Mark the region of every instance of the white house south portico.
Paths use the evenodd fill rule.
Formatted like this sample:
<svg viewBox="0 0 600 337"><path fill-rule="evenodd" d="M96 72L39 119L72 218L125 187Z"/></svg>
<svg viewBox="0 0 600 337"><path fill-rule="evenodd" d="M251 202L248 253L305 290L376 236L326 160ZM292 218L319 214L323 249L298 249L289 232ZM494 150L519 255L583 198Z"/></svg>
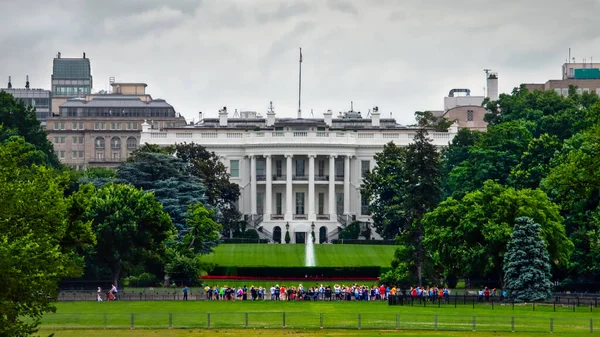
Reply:
<svg viewBox="0 0 600 337"><path fill-rule="evenodd" d="M219 113L219 118L205 119L198 124L156 131L144 126L140 142L167 146L185 142L198 144L219 155L231 175L231 180L240 186L239 210L249 222L250 227L258 229L259 235L273 242L285 243L285 235L288 230L292 243L303 243L311 239L311 231L315 232L315 243L325 243L337 238L339 231L353 221L368 223L370 219L366 211L367 203L360 197L360 186L365 172L374 168L374 155L382 150L386 143L393 142L400 147L411 143L416 130L396 124L395 119L381 119L376 107L369 118L363 118L359 112L350 111L334 119L329 111L321 118L277 118L271 108L264 119L253 112L241 112L230 118L225 107ZM429 132L437 146L447 146L457 132L457 127L453 125L448 132ZM373 237L378 238L373 230Z"/></svg>

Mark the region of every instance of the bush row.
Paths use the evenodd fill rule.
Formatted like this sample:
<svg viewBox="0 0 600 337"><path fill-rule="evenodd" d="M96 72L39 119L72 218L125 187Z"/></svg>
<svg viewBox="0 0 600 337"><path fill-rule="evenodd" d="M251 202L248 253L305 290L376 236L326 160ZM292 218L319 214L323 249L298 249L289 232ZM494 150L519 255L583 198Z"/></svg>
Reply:
<svg viewBox="0 0 600 337"><path fill-rule="evenodd" d="M296 277L300 278L311 277L341 277L345 278L358 277L379 277L381 273L390 269L377 266L359 267L265 267L247 267L225 266L217 266L210 271L207 275L214 276L228 276L265 277Z"/></svg>
<svg viewBox="0 0 600 337"><path fill-rule="evenodd" d="M372 245L395 245L395 241L393 240L374 240L354 239L340 239L336 240L331 240L332 244L353 244Z"/></svg>
<svg viewBox="0 0 600 337"><path fill-rule="evenodd" d="M249 238L228 238L224 239L221 239L223 244L240 244L244 243L265 244L269 243L269 240L265 239Z"/></svg>

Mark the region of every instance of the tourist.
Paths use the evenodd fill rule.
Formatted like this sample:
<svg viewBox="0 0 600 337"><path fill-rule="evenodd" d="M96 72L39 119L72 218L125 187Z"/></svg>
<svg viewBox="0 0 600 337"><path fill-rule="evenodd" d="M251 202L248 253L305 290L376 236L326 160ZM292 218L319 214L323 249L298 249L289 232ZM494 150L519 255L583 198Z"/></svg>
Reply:
<svg viewBox="0 0 600 337"><path fill-rule="evenodd" d="M187 301L188 299L188 292L189 288L185 285L182 291L183 291L183 300Z"/></svg>
<svg viewBox="0 0 600 337"><path fill-rule="evenodd" d="M248 290L245 284L242 289L242 300L247 300L247 294Z"/></svg>
<svg viewBox="0 0 600 337"><path fill-rule="evenodd" d="M98 287L97 294L97 300L98 302L102 302L103 301L102 298L101 294L102 290L101 292L101 287Z"/></svg>

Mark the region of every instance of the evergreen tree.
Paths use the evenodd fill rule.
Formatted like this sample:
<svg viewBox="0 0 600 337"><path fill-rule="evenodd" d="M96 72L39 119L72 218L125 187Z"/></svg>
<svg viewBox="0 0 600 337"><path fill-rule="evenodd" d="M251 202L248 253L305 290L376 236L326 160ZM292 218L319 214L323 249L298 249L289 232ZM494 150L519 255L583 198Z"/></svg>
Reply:
<svg viewBox="0 0 600 337"><path fill-rule="evenodd" d="M540 235L541 231L541 226L530 218L526 217L518 217L504 258L504 288L507 294L507 299L516 302L527 302L545 300L551 297L551 278L549 256L546 248L546 244Z"/></svg>

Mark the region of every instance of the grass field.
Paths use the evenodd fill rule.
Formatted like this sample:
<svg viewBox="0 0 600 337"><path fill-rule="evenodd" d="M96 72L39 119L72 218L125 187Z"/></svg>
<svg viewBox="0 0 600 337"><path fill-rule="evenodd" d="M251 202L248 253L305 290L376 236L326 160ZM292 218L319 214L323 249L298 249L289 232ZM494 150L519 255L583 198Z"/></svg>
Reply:
<svg viewBox="0 0 600 337"><path fill-rule="evenodd" d="M573 313L572 308L558 307L555 313L552 306L545 307L539 306L533 312L531 306L515 307L514 312L511 306L479 306L474 309L470 306L425 307L390 307L384 302L245 302L163 301L158 302L107 302L97 303L83 302L57 303L57 313L44 315L42 328L44 332L83 329L100 330L105 329L130 329L133 316L135 329L184 329L178 332L159 332L152 336L189 336L195 333L214 334L207 330L198 331L190 330L209 327L215 330L232 329L232 335L244 328L266 336L282 333L289 330L304 331L308 336L343 335L357 335L359 325L364 330L372 330L359 336L387 334L378 330L420 330L424 332L407 332L405 336L471 336L474 319L476 332L472 336L500 336L500 334L481 334L481 332L499 332L511 334L513 324L518 335L527 336L532 333L547 333L551 330L559 336L590 335L590 323L595 332L600 333L600 312L591 312L583 306ZM110 331L110 336L138 336L127 331L117 332ZM439 334L434 333L435 328L446 331L458 331ZM321 325L327 330L334 329L326 334L318 330ZM56 336L75 336L68 332ZM341 333L337 329L353 329ZM286 330L281 330L285 319ZM86 330L83 335L93 335Z"/></svg>
<svg viewBox="0 0 600 337"><path fill-rule="evenodd" d="M305 245L295 244L225 244L217 246L212 254L203 257L203 261L213 263L222 266L245 266L300 267L305 265ZM314 245L316 266L323 267L366 266L376 266L389 267L395 250L395 246L375 245L340 245L324 244L322 245Z"/></svg>

